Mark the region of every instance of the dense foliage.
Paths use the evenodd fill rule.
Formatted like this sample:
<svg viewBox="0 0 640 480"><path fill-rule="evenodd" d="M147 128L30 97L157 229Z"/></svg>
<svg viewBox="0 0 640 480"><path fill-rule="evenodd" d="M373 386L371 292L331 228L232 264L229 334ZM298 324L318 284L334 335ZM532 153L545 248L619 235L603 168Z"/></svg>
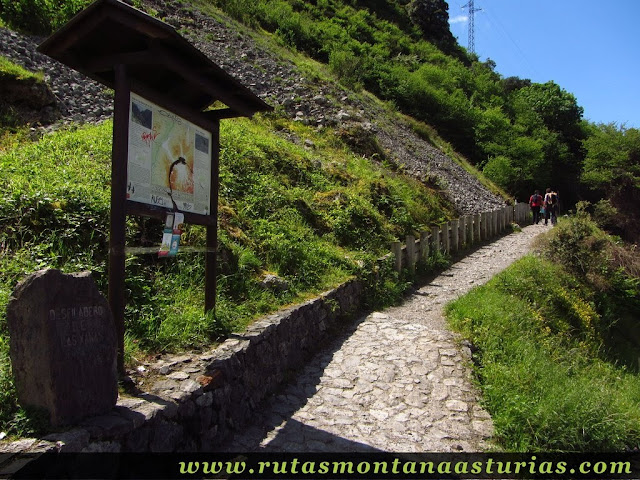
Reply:
<svg viewBox="0 0 640 480"><path fill-rule="evenodd" d="M182 255L170 262L148 255L127 256L127 355L205 345L266 312L317 292L356 274L369 280L378 300L402 291L402 282L387 269L377 270L372 260L385 252L388 241L420 227L438 223L452 214L448 206L430 188L351 153L338 136L279 118L263 118L255 122L224 122L221 158L219 286L216 317L202 315L203 254ZM514 77L502 78L491 61L482 63L454 43L446 29L446 2L439 0L197 0L203 8L220 7L237 19L273 33L280 42L329 65L347 87L366 88L418 120L428 123L494 181L523 201L534 188L556 187L566 208L583 196L592 200L597 222L638 240L640 132L632 128L584 123L577 99L552 81L542 84ZM511 449L586 449L638 447L638 385L629 372L636 368L638 345L631 344L622 332L634 329L639 307L638 267L632 256L598 231L582 211L577 218L554 229L544 253L563 267L531 259L455 306L457 321L482 349L482 378L492 378L485 391L501 437ZM47 266L68 270L91 269L104 290L111 125L59 131L32 143L24 131L1 132L0 163L5 183L0 200L0 309L1 313L16 282L26 274ZM45 35L61 25L89 1L0 0L0 20L12 27ZM31 428L15 401L9 366L6 320L0 315L0 430L20 434ZM161 225L149 219L130 219L127 238L131 245L153 245L159 242ZM267 273L276 273L290 285L286 291L266 290L259 281ZM191 226L184 235L185 246L203 246L203 230ZM282 140L286 137L312 139L313 150ZM515 390L522 398L507 398L503 389ZM577 399L592 398L576 410Z"/></svg>
<svg viewBox="0 0 640 480"><path fill-rule="evenodd" d="M476 369L501 445L509 450L611 451L637 448L640 444L640 381L637 355L640 345L637 319L640 312L640 265L634 251L628 251L599 229L582 208L575 217L564 219L538 242L542 257L529 256L486 284L448 306L450 320L477 346Z"/></svg>
<svg viewBox="0 0 640 480"><path fill-rule="evenodd" d="M592 190L592 199L605 199L598 203L594 211L596 219L603 227L637 243L640 239L640 130L617 127L613 124L590 126L590 134L584 143L586 154L582 176L582 182Z"/></svg>
<svg viewBox="0 0 640 480"><path fill-rule="evenodd" d="M262 0L255 2L236 0L210 0L241 21L273 31L284 43L328 64L348 86L364 87L384 99L390 100L403 112L432 125L461 152L482 168L494 180L520 198L527 198L533 189L552 185L563 193L567 201L577 198L575 187L581 168L581 140L585 137L581 120L582 110L573 96L554 83L538 84L514 78L504 79L494 71L495 64L490 61L482 63L448 39L451 35L448 29L446 2L431 0L406 2L380 1L371 3L334 0L307 2L296 0Z"/></svg>
<svg viewBox="0 0 640 480"><path fill-rule="evenodd" d="M636 130L613 125L593 125L582 120L583 110L574 96L552 81L542 84L515 77L504 78L495 71L496 65L490 59L483 63L456 44L448 28L448 3L443 0L319 0L314 2L299 0L195 0L203 8L218 7L241 22L272 32L284 44L329 65L346 85L357 88L363 87L396 105L401 111L434 126L438 132L496 183L520 200L526 200L533 190L550 186L560 193L563 211L569 210L580 198L594 202L603 197L629 221L617 217L610 224L623 224L618 232L637 242L640 213L637 174L640 137ZM87 4L88 0L61 1L55 0L0 0L0 18L9 25L40 33L47 33L58 27L74 13ZM616 172L631 172L621 178ZM623 185L623 190L609 187Z"/></svg>
<svg viewBox="0 0 640 480"><path fill-rule="evenodd" d="M218 290L215 316L203 314L204 253L184 253L172 259L158 259L156 254L162 233L162 224L156 220L130 217L127 227L127 245L149 250L127 255L126 272L127 307L126 316L126 354L129 360L154 352L196 348L209 345L232 331L242 331L254 318L332 287L357 274L372 288L371 305L397 298L405 285L391 269L374 261L387 253L390 240L440 222L451 216L451 210L438 194L413 179L383 169L368 159L350 152L340 138L281 118L254 119L250 121L225 121L221 133ZM68 271L91 270L105 294L112 123L53 132L34 142L23 139L0 151L0 168L5 182L0 197L0 430L18 434L28 430L24 413L17 408L10 372L5 307L17 282L38 269L49 267ZM189 225L182 242L185 248L205 246L204 229ZM308 150L273 133L274 129L311 140L316 147ZM263 287L261 281L267 273L275 274L287 282L287 289L280 290Z"/></svg>
<svg viewBox="0 0 640 480"><path fill-rule="evenodd" d="M450 33L445 26L448 18L447 3L441 0L379 0L372 2L329 0L310 2L299 0L199 0L204 5L213 4L246 24L273 32L283 43L329 65L347 86L362 87L393 103L403 112L430 124L460 152L464 154L492 180L521 200L526 200L533 191L552 187L560 193L563 212L568 210L580 199L598 200L597 194L613 198L616 192L599 186L598 192L592 192L596 143L611 142L621 136L638 148L638 136L633 129L592 125L582 119L583 110L574 95L552 81L540 84L516 77L503 78L495 69L495 63L489 60L483 63L450 40ZM625 195L627 201L611 200L633 218L640 218L637 180ZM637 169L638 157L631 154L616 161L622 171ZM622 231L629 240L637 241L639 234L628 226ZM589 140L594 133L599 140Z"/></svg>
<svg viewBox="0 0 640 480"><path fill-rule="evenodd" d="M9 26L16 29L38 34L48 34L60 27L75 14L91 3L91 0L23 0L19 1L11 0L0 0L0 18L4 20Z"/></svg>

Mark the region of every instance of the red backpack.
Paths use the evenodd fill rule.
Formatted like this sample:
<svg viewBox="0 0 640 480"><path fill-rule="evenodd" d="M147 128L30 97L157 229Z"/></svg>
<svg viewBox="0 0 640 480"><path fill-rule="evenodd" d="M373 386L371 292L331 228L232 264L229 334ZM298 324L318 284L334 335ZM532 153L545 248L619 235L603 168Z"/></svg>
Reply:
<svg viewBox="0 0 640 480"><path fill-rule="evenodd" d="M532 207L541 206L542 202L542 198L541 195L537 194L535 194L531 196L530 201L530 206Z"/></svg>

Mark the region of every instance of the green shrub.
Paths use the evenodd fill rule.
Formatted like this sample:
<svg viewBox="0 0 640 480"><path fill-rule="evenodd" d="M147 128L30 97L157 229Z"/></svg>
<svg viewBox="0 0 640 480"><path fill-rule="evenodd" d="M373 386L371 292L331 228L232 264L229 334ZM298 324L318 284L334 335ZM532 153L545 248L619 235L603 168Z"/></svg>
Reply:
<svg viewBox="0 0 640 480"><path fill-rule="evenodd" d="M333 49L330 54L328 63L333 72L338 76L344 85L354 90L359 90L362 86L364 61L361 56L356 56L353 52L340 49Z"/></svg>
<svg viewBox="0 0 640 480"><path fill-rule="evenodd" d="M616 225L619 221L620 212L611 202L609 199L602 199L593 206L593 218L599 227L606 230L609 230L616 227Z"/></svg>
<svg viewBox="0 0 640 480"><path fill-rule="evenodd" d="M634 370L638 369L637 354L640 347L640 333L635 320L640 312L640 265L634 247L628 247L601 231L586 212L587 204L580 203L576 215L560 221L557 226L542 239L537 248L546 257L556 262L580 279L592 290L592 297L601 318L600 322L603 332L604 353L610 358L625 365Z"/></svg>
<svg viewBox="0 0 640 480"><path fill-rule="evenodd" d="M605 233L598 229L583 207L579 205L577 214L566 221L560 223L556 229L549 235L545 237L545 241L541 248L545 255L552 260L561 264L568 270L577 275L584 276L588 274L599 274L599 270L606 265L606 259L607 251L605 247L608 243L608 239Z"/></svg>
<svg viewBox="0 0 640 480"><path fill-rule="evenodd" d="M494 421L497 438L505 449L515 451L613 451L637 447L640 443L640 378L615 362L610 364L601 354L602 333L600 317L595 308L592 291L558 266L534 257L526 257L488 283L449 305L447 310L451 323L477 346L477 371L484 395L484 401Z"/></svg>
<svg viewBox="0 0 640 480"><path fill-rule="evenodd" d="M358 274L368 260L388 253L388 241L400 232L450 215L440 197L416 181L389 171L350 151L339 136L283 119L259 118L223 122L221 130L219 242L216 315L204 314L204 254L181 251L177 257L160 259L153 252L126 255L125 355L129 362L152 353L209 347L233 331L241 331L255 318L328 289ZM10 380L10 363L6 353L7 333L4 309L18 280L40 268L55 267L65 271L92 270L102 292L107 293L106 275L112 123L72 128L48 134L37 142L17 142L14 148L0 151L0 164L5 182L0 204L0 387L4 395L0 415L0 430L15 434L35 428L28 423L36 416L18 409ZM160 245L162 222L156 219L127 217L127 246L137 247ZM205 228L187 224L181 243L185 248L205 246ZM404 289L406 281L391 274L379 277L378 299L386 287L391 298ZM288 283L288 289L274 292L260 284L265 273L276 273ZM296 138L310 138L318 148L310 151L271 132L278 129Z"/></svg>
<svg viewBox="0 0 640 480"><path fill-rule="evenodd" d="M364 292L363 299L364 307L372 310L381 309L398 303L402 298L404 294L412 283L402 275L395 271L393 258L390 257L381 262L374 258L369 258L363 262L363 265L360 270L358 276L362 280L364 287Z"/></svg>
<svg viewBox="0 0 640 480"><path fill-rule="evenodd" d="M0 0L0 17L12 27L32 33L41 34L48 34L59 28L65 23L74 15L87 6L92 1L88 0Z"/></svg>

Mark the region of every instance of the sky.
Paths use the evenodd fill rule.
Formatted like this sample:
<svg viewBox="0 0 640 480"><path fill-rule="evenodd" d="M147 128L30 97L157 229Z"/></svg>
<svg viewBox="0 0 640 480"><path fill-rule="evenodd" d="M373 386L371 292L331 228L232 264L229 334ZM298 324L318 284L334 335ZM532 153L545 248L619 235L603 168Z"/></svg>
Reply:
<svg viewBox="0 0 640 480"><path fill-rule="evenodd" d="M517 76L538 83L553 81L566 91L573 94L584 111L583 118L595 123L611 123L628 128L640 128L640 0L474 0L476 10L474 17L474 34L475 52L483 62L491 58L496 64L495 71L504 77ZM460 45L468 48L469 13L466 0L448 0L450 29Z"/></svg>

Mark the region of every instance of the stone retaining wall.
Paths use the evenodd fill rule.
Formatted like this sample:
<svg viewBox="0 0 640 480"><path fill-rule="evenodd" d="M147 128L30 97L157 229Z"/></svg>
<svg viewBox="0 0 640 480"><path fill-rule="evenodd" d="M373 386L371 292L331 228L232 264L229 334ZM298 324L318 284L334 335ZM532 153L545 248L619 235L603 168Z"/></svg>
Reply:
<svg viewBox="0 0 640 480"><path fill-rule="evenodd" d="M363 287L360 281L352 280L316 298L265 317L249 326L244 333L233 335L217 348L206 353L164 357L137 372L132 383L140 393L133 395L121 395L112 413L85 420L71 430L46 436L42 439L24 439L14 442L0 441L0 453L23 453L53 451L68 452L139 452L212 451L219 447L237 431L244 428L261 402L276 392L290 374L302 367L332 336L332 332L361 309L363 297ZM525 224L528 220L526 204L517 204L511 219ZM406 261L406 250L404 246L401 257ZM416 247L414 254L422 250Z"/></svg>
<svg viewBox="0 0 640 480"><path fill-rule="evenodd" d="M137 385L144 392L134 396L122 395L111 413L85 420L71 430L50 435L42 439L25 439L15 442L0 442L0 453L20 453L49 451L72 452L142 452L211 451L232 435L234 429L242 428L251 418L253 412L263 399L276 392L289 373L299 369L332 335L332 331L361 308L363 287L360 282L353 280L312 300L268 316L254 323L242 334L234 335L217 348L204 354L186 355L163 358L140 374Z"/></svg>

